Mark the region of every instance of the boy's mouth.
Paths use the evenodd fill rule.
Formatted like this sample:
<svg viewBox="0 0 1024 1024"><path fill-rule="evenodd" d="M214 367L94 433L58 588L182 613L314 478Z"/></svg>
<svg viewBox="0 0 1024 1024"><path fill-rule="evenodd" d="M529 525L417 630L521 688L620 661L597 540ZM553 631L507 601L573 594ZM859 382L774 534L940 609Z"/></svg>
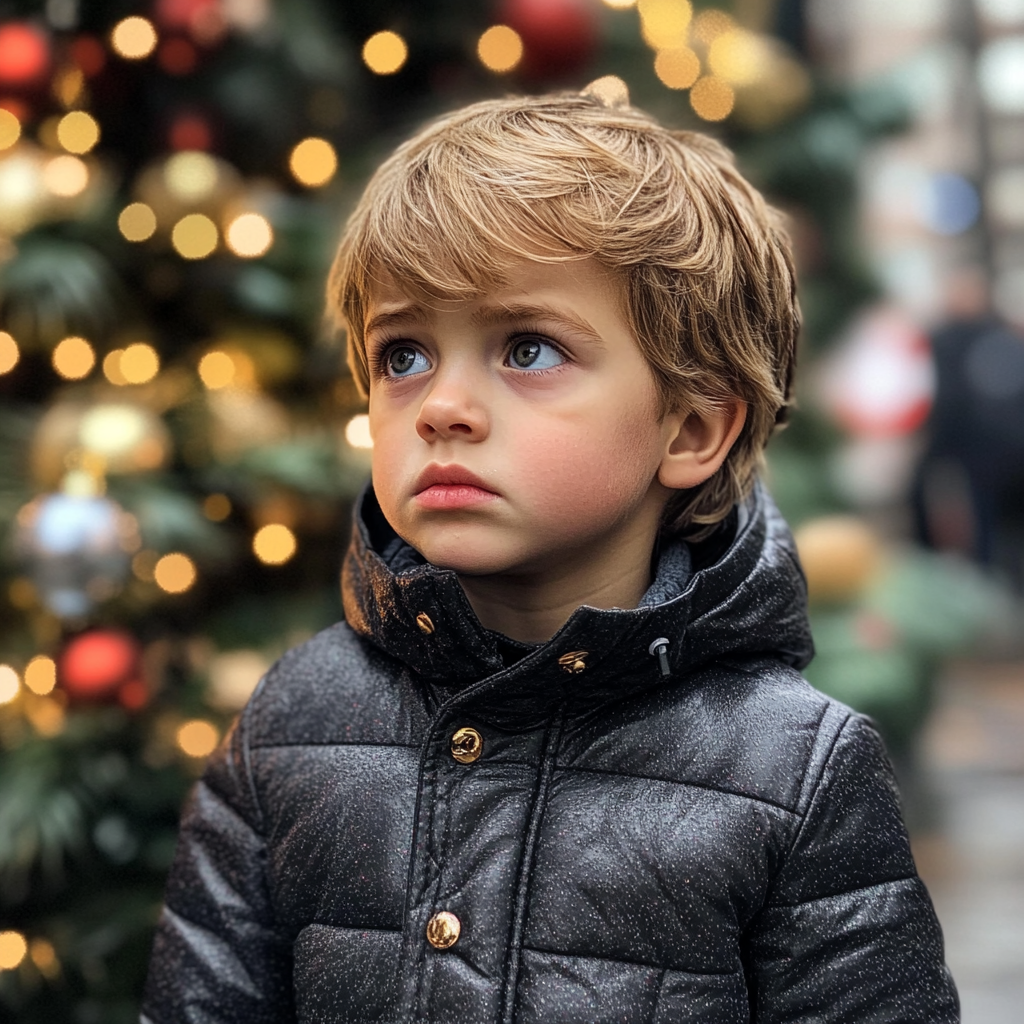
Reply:
<svg viewBox="0 0 1024 1024"><path fill-rule="evenodd" d="M465 468L455 464L442 465L434 463L429 465L421 472L414 485L416 502L423 508L432 510L455 509L485 503L493 500L499 496L487 483Z"/></svg>

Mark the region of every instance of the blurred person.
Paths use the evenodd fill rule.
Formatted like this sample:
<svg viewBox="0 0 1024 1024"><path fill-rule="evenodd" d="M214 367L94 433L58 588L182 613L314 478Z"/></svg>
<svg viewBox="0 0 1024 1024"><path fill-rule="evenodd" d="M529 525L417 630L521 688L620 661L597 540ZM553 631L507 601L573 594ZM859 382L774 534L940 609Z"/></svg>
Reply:
<svg viewBox="0 0 1024 1024"><path fill-rule="evenodd" d="M372 483L360 501L343 577L346 619L288 654L267 674L188 805L153 954L143 1018L147 1023L320 1021L687 1021L952 1022L960 1019L937 920L910 853L889 764L870 722L812 689L798 673L811 659L805 587L789 531L757 478L763 448L790 405L798 320L791 256L775 215L717 142L698 133L668 131L642 112L597 91L479 102L428 125L380 167L346 227L331 280L330 299L347 324L351 368L367 395L374 443Z"/></svg>

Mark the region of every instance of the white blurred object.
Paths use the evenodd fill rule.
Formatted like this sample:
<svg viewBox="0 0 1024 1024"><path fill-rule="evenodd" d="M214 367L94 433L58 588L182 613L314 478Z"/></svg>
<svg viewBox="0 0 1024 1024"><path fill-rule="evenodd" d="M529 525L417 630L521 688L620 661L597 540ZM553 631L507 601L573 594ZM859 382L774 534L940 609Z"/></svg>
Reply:
<svg viewBox="0 0 1024 1024"><path fill-rule="evenodd" d="M1005 25L1011 25L1024 22L1024 0L975 0L978 9L984 18L994 24Z"/></svg>
<svg viewBox="0 0 1024 1024"><path fill-rule="evenodd" d="M211 659L208 672L209 682L208 698L211 704L226 711L237 711L245 705L259 681L270 667L270 662L260 651L248 649L220 652Z"/></svg>
<svg viewBox="0 0 1024 1024"><path fill-rule="evenodd" d="M823 403L840 425L857 437L889 438L911 433L923 424L930 410L936 387L935 371L927 338L917 325L901 311L890 307L876 307L857 319L835 354L823 366L820 392Z"/></svg>
<svg viewBox="0 0 1024 1024"><path fill-rule="evenodd" d="M891 437L863 437L855 438L842 447L834 457L832 465L833 479L841 495L855 505L865 507L891 504L904 499L908 494L913 473L921 451L920 435L909 434Z"/></svg>
<svg viewBox="0 0 1024 1024"><path fill-rule="evenodd" d="M978 58L978 79L984 99L995 112L1012 115L1024 114L1024 35L1014 35L995 39L985 45Z"/></svg>

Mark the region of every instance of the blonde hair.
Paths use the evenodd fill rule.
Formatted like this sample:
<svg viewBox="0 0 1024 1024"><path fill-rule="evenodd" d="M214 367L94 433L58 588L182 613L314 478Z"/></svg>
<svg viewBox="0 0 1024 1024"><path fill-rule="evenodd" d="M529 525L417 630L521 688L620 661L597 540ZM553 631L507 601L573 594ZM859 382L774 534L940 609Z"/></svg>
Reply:
<svg viewBox="0 0 1024 1024"><path fill-rule="evenodd" d="M715 140L695 132L668 130L634 107L612 107L595 95L573 93L482 101L438 119L400 146L372 177L343 234L329 280L329 302L348 330L349 365L364 395L370 388L363 327L369 292L383 271L412 291L439 298L472 298L502 282L510 267L523 260L561 262L591 257L613 270L623 285L624 314L656 379L664 410L684 408L702 415L737 397L749 406L742 432L719 471L699 487L677 493L665 508L664 531L699 540L752 488L769 435L785 418L790 404L799 318L791 253L778 215L737 171L730 152Z"/></svg>

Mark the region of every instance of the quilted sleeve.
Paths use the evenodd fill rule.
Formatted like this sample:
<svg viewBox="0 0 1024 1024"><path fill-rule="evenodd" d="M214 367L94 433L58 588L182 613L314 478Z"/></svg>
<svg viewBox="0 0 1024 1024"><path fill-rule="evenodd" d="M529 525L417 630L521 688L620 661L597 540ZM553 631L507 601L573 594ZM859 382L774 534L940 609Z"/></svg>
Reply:
<svg viewBox="0 0 1024 1024"><path fill-rule="evenodd" d="M753 1022L757 1024L784 1024L813 1021L817 1024L954 1024L960 1020L958 997L943 959L942 934L929 897L916 872L901 814L893 775L879 737L864 718L853 715L840 730L811 793L805 817L766 904L749 929L746 953Z"/></svg>
<svg viewBox="0 0 1024 1024"><path fill-rule="evenodd" d="M246 741L247 711L207 766L186 807L154 945L144 997L141 1024L285 1024L295 1020L291 984L291 945L276 927L267 885L265 844L261 832L261 815L248 770Z"/></svg>

